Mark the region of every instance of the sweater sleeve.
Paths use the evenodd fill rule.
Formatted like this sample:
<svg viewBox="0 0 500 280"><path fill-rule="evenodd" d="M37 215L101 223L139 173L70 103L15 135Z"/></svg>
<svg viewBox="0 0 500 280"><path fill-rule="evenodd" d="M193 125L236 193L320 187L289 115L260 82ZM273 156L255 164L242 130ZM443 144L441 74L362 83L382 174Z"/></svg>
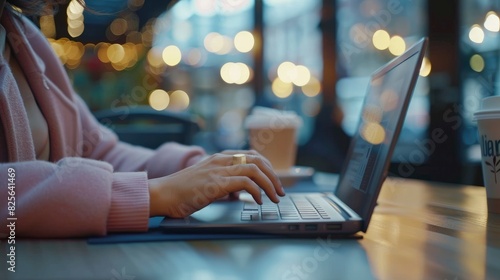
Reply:
<svg viewBox="0 0 500 280"><path fill-rule="evenodd" d="M84 142L83 157L91 158L108 162L113 165L116 171L128 172L141 171L146 171L149 179L169 175L194 164L199 161L206 155L203 148L196 146L188 146L172 142L165 143L157 149L153 150L120 142L115 133L98 123L85 104L79 97L75 97L80 115L85 140Z"/></svg>
<svg viewBox="0 0 500 280"><path fill-rule="evenodd" d="M43 161L32 161L0 164L0 181L3 186L0 195L0 201L8 201L8 204L0 209L0 237L6 237L10 234L7 225L12 222L8 217L15 217L15 236L32 237L72 237L98 235L104 235L109 231L146 231L149 214L149 199L146 174L142 172L126 173L114 173L111 165L104 162L80 158L66 158L56 163L51 163ZM134 184L134 188L129 187Z"/></svg>

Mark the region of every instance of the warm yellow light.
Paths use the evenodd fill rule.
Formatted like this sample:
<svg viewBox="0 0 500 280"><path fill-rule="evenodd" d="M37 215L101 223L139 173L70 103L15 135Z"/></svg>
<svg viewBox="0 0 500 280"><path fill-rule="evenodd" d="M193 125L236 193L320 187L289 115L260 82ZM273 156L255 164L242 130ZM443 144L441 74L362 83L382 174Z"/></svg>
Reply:
<svg viewBox="0 0 500 280"><path fill-rule="evenodd" d="M212 32L212 33L207 34L204 39L204 45L208 52L216 53L221 50L224 46L224 37L220 34L216 32Z"/></svg>
<svg viewBox="0 0 500 280"><path fill-rule="evenodd" d="M385 130L379 123L369 122L364 124L361 129L361 135L364 140L372 144L377 145L382 143L385 139L386 135Z"/></svg>
<svg viewBox="0 0 500 280"><path fill-rule="evenodd" d="M484 32L481 27L477 24L476 24L472 26L469 32L469 39L473 42L479 44L483 42L484 40Z"/></svg>
<svg viewBox="0 0 500 280"><path fill-rule="evenodd" d="M109 58L107 54L107 50L108 50L110 44L106 43L100 43L96 46L98 49L97 54L100 61L104 63L108 63L110 62Z"/></svg>
<svg viewBox="0 0 500 280"><path fill-rule="evenodd" d="M373 44L376 49L383 50L389 48L391 40L390 36L388 32L384 30L377 30L373 35L372 40Z"/></svg>
<svg viewBox="0 0 500 280"><path fill-rule="evenodd" d="M306 85L302 86L302 91L306 96L311 97L317 96L321 91L321 85L320 81L313 77L312 76L310 80Z"/></svg>
<svg viewBox="0 0 500 280"><path fill-rule="evenodd" d="M190 99L188 95L185 91L179 90L174 90L170 95L170 100L169 109L180 111L187 109L190 103Z"/></svg>
<svg viewBox="0 0 500 280"><path fill-rule="evenodd" d="M156 48L153 48L148 51L147 58L148 63L153 67L159 68L160 67L163 65L163 61L161 57L161 52L160 50Z"/></svg>
<svg viewBox="0 0 500 280"><path fill-rule="evenodd" d="M76 69L80 64L81 60L79 59L76 60L68 59L66 63L67 64L65 64L68 69Z"/></svg>
<svg viewBox="0 0 500 280"><path fill-rule="evenodd" d="M67 54L68 59L75 60L80 60L83 55L84 51L84 47L82 43L80 42L72 42L69 47L66 51L66 56Z"/></svg>
<svg viewBox="0 0 500 280"><path fill-rule="evenodd" d="M238 33L237 33L234 39L234 45L235 47L239 52L246 53L252 50L254 46L255 42L255 40L253 34L247 31L242 31Z"/></svg>
<svg viewBox="0 0 500 280"><path fill-rule="evenodd" d="M84 10L84 7L79 3L76 0L72 0L68 6L67 10L72 13L75 14L82 14Z"/></svg>
<svg viewBox="0 0 500 280"><path fill-rule="evenodd" d="M52 48L57 55L57 56L61 58L64 54L64 51L62 45L57 41L49 41L51 45Z"/></svg>
<svg viewBox="0 0 500 280"><path fill-rule="evenodd" d="M295 85L299 86L303 86L307 84L310 80L311 76L310 72L308 68L302 65L299 65L295 67L296 76L294 80L292 81Z"/></svg>
<svg viewBox="0 0 500 280"><path fill-rule="evenodd" d="M170 102L170 98L167 92L161 89L156 89L150 93L149 99L149 103L152 108L158 111L159 111L163 110L167 108Z"/></svg>
<svg viewBox="0 0 500 280"><path fill-rule="evenodd" d="M146 46L148 47L151 46L153 39L154 35L152 30L150 29L144 30L141 34L142 43Z"/></svg>
<svg viewBox="0 0 500 280"><path fill-rule="evenodd" d="M470 59L470 67L476 72L481 72L483 71L485 66L485 62L482 56L478 54L474 54Z"/></svg>
<svg viewBox="0 0 500 280"><path fill-rule="evenodd" d="M68 27L73 28L77 28L84 24L84 20L83 17L78 19L73 20L69 20L69 18L67 22L68 26Z"/></svg>
<svg viewBox="0 0 500 280"><path fill-rule="evenodd" d="M178 65L182 58L182 55L180 50L177 46L171 45L165 48L162 53L162 58L166 65L173 66Z"/></svg>
<svg viewBox="0 0 500 280"><path fill-rule="evenodd" d="M79 20L79 19L83 20L83 13L75 13L71 12L68 8L67 13L67 19L68 21L73 20Z"/></svg>
<svg viewBox="0 0 500 280"><path fill-rule="evenodd" d="M393 36L390 40L389 50L393 55L397 56L403 54L406 49L406 44L403 38L399 36Z"/></svg>
<svg viewBox="0 0 500 280"><path fill-rule="evenodd" d="M296 66L293 62L285 61L278 66L277 73L278 77L284 82L289 83L291 83L296 79L297 75L297 71Z"/></svg>
<svg viewBox="0 0 500 280"><path fill-rule="evenodd" d="M84 25L82 23L81 25L73 28L70 26L68 26L68 33L71 37L75 38L79 36L83 33L84 29Z"/></svg>
<svg viewBox="0 0 500 280"><path fill-rule="evenodd" d="M233 43L231 39L226 36L222 36L222 45L214 52L220 55L228 54L232 49Z"/></svg>
<svg viewBox="0 0 500 280"><path fill-rule="evenodd" d="M125 55L125 51L122 45L118 44L113 44L107 48L107 55L109 59L110 62L114 63L118 63L123 59Z"/></svg>
<svg viewBox="0 0 500 280"><path fill-rule="evenodd" d="M250 70L248 66L246 64L242 63L236 63L237 69L238 67L237 71L239 72L238 78L234 81L234 83L239 84L243 84L247 82L249 80L250 76Z"/></svg>
<svg viewBox="0 0 500 280"><path fill-rule="evenodd" d="M247 65L243 63L237 63L229 62L224 64L221 68L220 73L221 77L226 83L233 84L242 84L248 81L250 78L251 71Z"/></svg>
<svg viewBox="0 0 500 280"><path fill-rule="evenodd" d="M220 70L220 75L224 82L231 84L233 83L232 73L234 70L234 63L230 62L228 62L223 65Z"/></svg>
<svg viewBox="0 0 500 280"><path fill-rule="evenodd" d="M293 90L293 84L290 82L286 82L281 80L280 78L277 78L273 81L272 86L272 90L275 95L280 98L286 98L290 96L292 94Z"/></svg>
<svg viewBox="0 0 500 280"><path fill-rule="evenodd" d="M489 11L491 12L488 12L484 23L484 27L488 30L494 32L499 32L500 30L500 20L498 16L494 11Z"/></svg>
<svg viewBox="0 0 500 280"><path fill-rule="evenodd" d="M109 28L112 33L117 36L123 35L127 30L128 28L128 24L126 20L122 18L116 18L118 19L113 20Z"/></svg>
<svg viewBox="0 0 500 280"><path fill-rule="evenodd" d="M54 16L52 15L45 15L40 17L40 28L43 34L48 38L54 38L56 35L56 29L55 25Z"/></svg>
<svg viewBox="0 0 500 280"><path fill-rule="evenodd" d="M127 67L125 68L129 68L133 66L137 63L138 59L138 55L136 45L131 43L126 43L122 46L124 47L125 55L122 61L120 62L122 63Z"/></svg>
<svg viewBox="0 0 500 280"><path fill-rule="evenodd" d="M420 76L425 77L426 77L430 74L432 67L430 60L426 57L424 57L421 67L420 72Z"/></svg>

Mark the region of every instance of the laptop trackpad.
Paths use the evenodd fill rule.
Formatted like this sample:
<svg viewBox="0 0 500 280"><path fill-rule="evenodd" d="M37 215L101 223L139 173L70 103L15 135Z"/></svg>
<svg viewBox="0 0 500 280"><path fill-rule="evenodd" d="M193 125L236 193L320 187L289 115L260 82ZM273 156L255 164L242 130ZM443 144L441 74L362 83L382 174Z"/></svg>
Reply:
<svg viewBox="0 0 500 280"><path fill-rule="evenodd" d="M240 220L241 210L243 206L243 202L236 200L229 201L217 201L212 203L188 217L183 219L171 219L167 218L162 222L172 225L182 225L189 224L193 225L198 224L218 224L233 223Z"/></svg>

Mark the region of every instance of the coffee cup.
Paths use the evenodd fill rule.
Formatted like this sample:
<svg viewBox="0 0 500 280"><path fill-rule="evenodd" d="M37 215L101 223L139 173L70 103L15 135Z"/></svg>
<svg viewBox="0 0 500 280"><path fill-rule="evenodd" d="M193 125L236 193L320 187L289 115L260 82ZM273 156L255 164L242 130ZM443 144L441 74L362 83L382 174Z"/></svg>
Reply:
<svg viewBox="0 0 500 280"><path fill-rule="evenodd" d="M276 172L288 172L295 164L297 149L297 129L302 125L302 120L296 113L289 111L281 111L273 109L260 107L256 107L249 116L245 119L245 126L248 132L250 148L257 151L269 160Z"/></svg>
<svg viewBox="0 0 500 280"><path fill-rule="evenodd" d="M481 102L481 108L474 113L474 119L477 121L479 142L481 149L482 168L484 183L487 195L487 202L488 212L493 213L500 213L500 96L485 97Z"/></svg>

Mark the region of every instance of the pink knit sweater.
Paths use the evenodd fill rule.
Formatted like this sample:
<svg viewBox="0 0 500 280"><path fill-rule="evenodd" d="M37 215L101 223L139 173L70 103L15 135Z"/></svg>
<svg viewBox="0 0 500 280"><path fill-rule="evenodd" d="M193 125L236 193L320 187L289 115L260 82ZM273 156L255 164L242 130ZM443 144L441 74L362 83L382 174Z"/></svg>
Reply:
<svg viewBox="0 0 500 280"><path fill-rule="evenodd" d="M4 11L1 22L7 33L7 39L27 78L35 98L48 124L50 141L50 162L36 160L34 145L27 116L18 87L5 59L0 56L0 119L5 139L0 139L0 159L6 159L0 166L0 238L5 238L9 233L7 217L15 217L15 236L36 237L71 237L97 235L104 235L108 232L123 231L146 231L149 215L149 196L147 179L171 174L196 162L205 154L202 148L166 143L155 151L129 145L118 141L116 135L96 121L82 101L74 92L66 73L45 38L33 24L26 19L10 11ZM9 175L15 174L15 182L10 185L15 194L9 192ZM15 204L14 216L9 213L8 206L14 206L8 199Z"/></svg>

